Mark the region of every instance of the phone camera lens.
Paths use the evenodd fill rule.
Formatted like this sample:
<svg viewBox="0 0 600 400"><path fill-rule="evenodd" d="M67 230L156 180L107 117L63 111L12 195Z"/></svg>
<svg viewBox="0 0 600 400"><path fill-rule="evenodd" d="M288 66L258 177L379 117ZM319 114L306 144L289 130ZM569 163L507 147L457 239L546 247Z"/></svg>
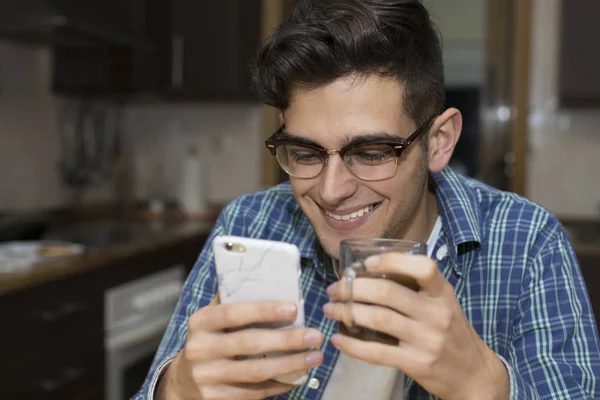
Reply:
<svg viewBox="0 0 600 400"><path fill-rule="evenodd" d="M233 243L231 242L229 242L225 244L225 246L226 250L231 251L233 248Z"/></svg>

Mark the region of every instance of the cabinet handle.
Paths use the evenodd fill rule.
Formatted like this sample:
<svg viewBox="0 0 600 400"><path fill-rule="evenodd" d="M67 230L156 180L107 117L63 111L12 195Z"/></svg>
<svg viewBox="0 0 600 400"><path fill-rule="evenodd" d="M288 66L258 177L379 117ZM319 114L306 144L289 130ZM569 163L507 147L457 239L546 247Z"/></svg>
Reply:
<svg viewBox="0 0 600 400"><path fill-rule="evenodd" d="M80 303L67 303L55 310L47 310L41 312L41 317L44 322L51 323L79 312L87 308L86 304Z"/></svg>
<svg viewBox="0 0 600 400"><path fill-rule="evenodd" d="M85 371L84 368L77 367L73 368L68 368L64 369L59 377L55 379L43 379L38 381L38 386L46 393L53 393L57 391L83 376Z"/></svg>
<svg viewBox="0 0 600 400"><path fill-rule="evenodd" d="M171 79L171 83L173 88L180 89L183 87L184 62L185 46L185 38L180 34L176 34L172 36L172 58Z"/></svg>

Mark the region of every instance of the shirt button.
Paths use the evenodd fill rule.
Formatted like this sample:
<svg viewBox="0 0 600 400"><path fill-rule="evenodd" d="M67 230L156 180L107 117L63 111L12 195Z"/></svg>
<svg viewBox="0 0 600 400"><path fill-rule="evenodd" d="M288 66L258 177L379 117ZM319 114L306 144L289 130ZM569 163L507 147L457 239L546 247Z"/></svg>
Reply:
<svg viewBox="0 0 600 400"><path fill-rule="evenodd" d="M440 261L444 259L448 254L448 248L446 244L445 244L441 246L440 247L436 253L436 258Z"/></svg>
<svg viewBox="0 0 600 400"><path fill-rule="evenodd" d="M313 389L317 389L320 387L320 383L318 379L315 378L311 378L308 384L309 388Z"/></svg>

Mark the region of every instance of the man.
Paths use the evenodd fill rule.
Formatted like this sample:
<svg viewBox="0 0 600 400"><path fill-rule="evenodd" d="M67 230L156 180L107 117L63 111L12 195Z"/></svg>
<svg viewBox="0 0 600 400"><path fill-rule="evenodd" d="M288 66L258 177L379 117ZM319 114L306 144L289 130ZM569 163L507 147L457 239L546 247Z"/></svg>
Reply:
<svg viewBox="0 0 600 400"><path fill-rule="evenodd" d="M223 211L190 276L138 399L261 399L273 396L282 399L429 399L599 399L600 353L598 335L585 286L574 254L562 228L554 215L518 196L498 191L455 173L447 166L461 131L461 115L457 109L444 109L444 83L439 39L426 11L418 0L302 0L261 51L255 65L256 88L263 101L280 109L282 126L267 143L291 181L233 201ZM294 320L297 310L293 304L271 302L219 305L211 241L222 233L296 243L302 255L302 280L307 328L285 330L243 329L232 333L226 329L258 322ZM367 305L355 308L356 323L399 338L398 346L362 341L335 333L342 314L332 262L337 259L339 240L352 237L383 237L428 242L430 257L389 254L369 260L371 271L409 275L417 280L421 289L416 292L387 280L361 278L355 282L354 299ZM309 383L294 387L271 380L276 376L310 369ZM242 360L235 356L296 349L295 354L277 358Z"/></svg>

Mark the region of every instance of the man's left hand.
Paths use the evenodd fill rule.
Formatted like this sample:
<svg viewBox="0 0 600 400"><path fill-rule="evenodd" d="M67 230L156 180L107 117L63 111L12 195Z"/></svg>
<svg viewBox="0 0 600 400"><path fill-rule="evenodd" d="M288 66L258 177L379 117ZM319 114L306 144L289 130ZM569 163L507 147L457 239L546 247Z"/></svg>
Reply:
<svg viewBox="0 0 600 400"><path fill-rule="evenodd" d="M369 272L379 274L398 274L414 277L421 289L417 292L386 279L374 278L357 278L354 283L353 294L353 314L357 325L385 333L399 339L399 344L395 346L374 342L369 342L338 334L333 335L331 341L336 348L352 357L372 363L390 366L398 369L410 376L429 392L447 400L456 399L509 399L509 381L508 372L501 360L482 340L471 326L457 300L452 286L444 277L435 262L428 257L398 253L386 253L368 258L365 264ZM325 305L324 312L330 318L343 322L344 303L335 301L341 298L341 289L339 283L334 283L326 291L333 302Z"/></svg>

